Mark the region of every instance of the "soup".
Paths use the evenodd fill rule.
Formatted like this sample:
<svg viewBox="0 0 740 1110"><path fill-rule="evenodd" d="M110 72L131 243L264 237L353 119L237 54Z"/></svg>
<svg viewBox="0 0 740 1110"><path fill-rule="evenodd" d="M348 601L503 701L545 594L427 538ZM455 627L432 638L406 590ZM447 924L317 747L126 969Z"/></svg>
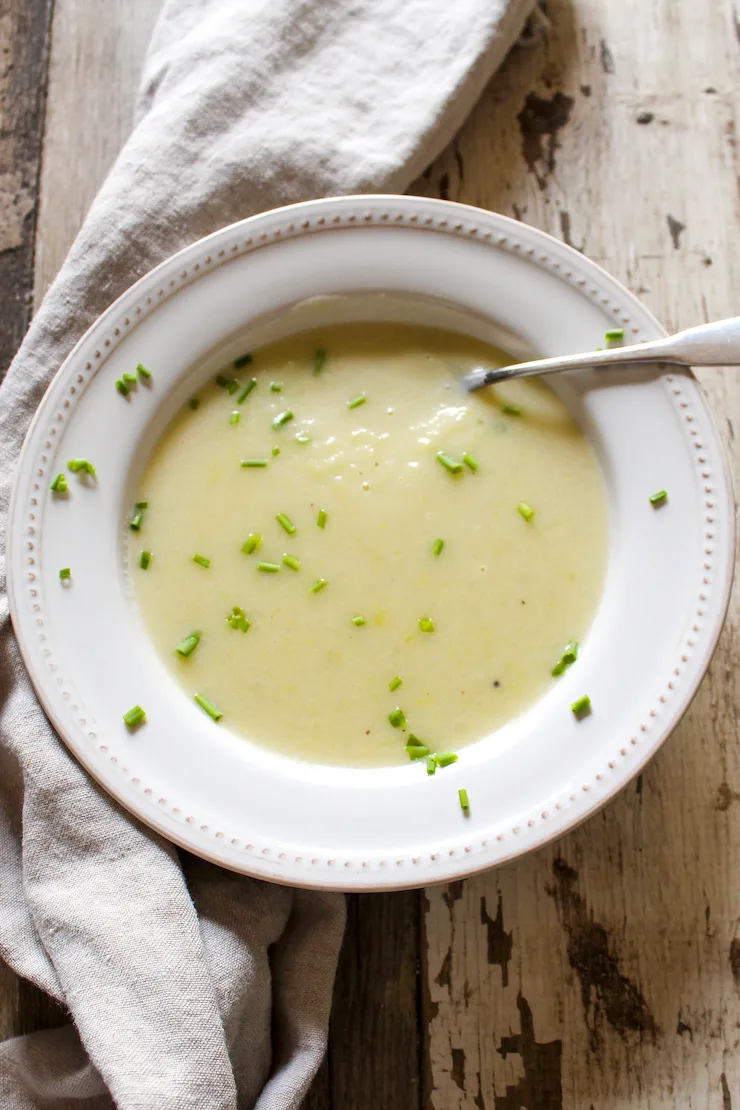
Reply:
<svg viewBox="0 0 740 1110"><path fill-rule="evenodd" d="M608 533L606 500L600 469L588 440L562 401L542 382L530 379L466 395L460 375L474 366L500 366L509 361L502 352L459 335L403 324L336 325L295 336L257 350L208 384L175 419L155 449L141 481L141 529L130 532L132 574L144 625L183 691L231 729L265 748L308 761L361 767L399 764L426 752L455 751L491 733L544 695L567 643L584 638L597 606L605 573Z"/></svg>

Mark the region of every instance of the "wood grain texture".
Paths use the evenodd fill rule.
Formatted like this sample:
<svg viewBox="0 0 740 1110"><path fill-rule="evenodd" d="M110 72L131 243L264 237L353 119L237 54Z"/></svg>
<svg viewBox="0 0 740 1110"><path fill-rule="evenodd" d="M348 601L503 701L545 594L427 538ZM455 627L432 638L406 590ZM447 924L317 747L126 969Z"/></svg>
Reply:
<svg viewBox="0 0 740 1110"><path fill-rule="evenodd" d="M707 1108L725 1110L740 1106L740 886L737 875L740 828L740 605L736 590L718 652L689 714L647 770L610 806L560 842L515 864L451 887L428 891L425 919L425 1016L428 1032L425 1104L438 1110L559 1110L563 1107ZM550 0L548 40L513 54L454 143L418 184L418 191L492 208L551 232L602 264L638 294L670 329L737 314L740 282L737 126L740 19L729 1L702 6L687 0L646 4L641 0ZM736 484L740 473L740 377L735 370L710 370L700 374L730 456Z"/></svg>

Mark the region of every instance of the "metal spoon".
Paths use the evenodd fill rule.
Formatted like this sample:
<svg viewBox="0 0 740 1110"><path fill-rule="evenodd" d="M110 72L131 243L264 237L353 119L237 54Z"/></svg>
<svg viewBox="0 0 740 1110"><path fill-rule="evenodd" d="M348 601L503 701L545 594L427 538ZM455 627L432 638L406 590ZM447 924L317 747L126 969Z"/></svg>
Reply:
<svg viewBox="0 0 740 1110"><path fill-rule="evenodd" d="M485 386L517 378L567 370L658 362L687 366L740 365L740 316L695 327L659 340L590 352L544 359L516 364L497 369L476 368L463 376L463 383L470 392Z"/></svg>

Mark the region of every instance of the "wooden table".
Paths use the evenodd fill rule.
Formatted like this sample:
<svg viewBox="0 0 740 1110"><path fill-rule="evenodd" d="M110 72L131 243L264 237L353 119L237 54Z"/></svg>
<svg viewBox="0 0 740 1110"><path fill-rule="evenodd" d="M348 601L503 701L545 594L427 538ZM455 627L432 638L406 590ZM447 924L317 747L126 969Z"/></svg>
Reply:
<svg viewBox="0 0 740 1110"><path fill-rule="evenodd" d="M576 832L520 862L449 887L410 893L350 898L348 931L339 969L329 1054L307 1102L311 1110L407 1110L415 1106L440 1110L557 1110L561 1108L740 1109L740 607L736 593L720 647L691 711L650 767L618 799ZM737 137L740 12L729 0L549 0L550 35L513 52L456 140L412 190L498 210L555 234L617 274L671 329L740 312L740 206ZM160 0L55 0L23 0L0 3L0 294L3 306L0 363L6 365L25 331L31 310L53 278L97 188L129 130L138 70ZM0 972L0 1036L58 1023L64 1016L6 969ZM701 375L735 471L740 476L740 375L713 369Z"/></svg>

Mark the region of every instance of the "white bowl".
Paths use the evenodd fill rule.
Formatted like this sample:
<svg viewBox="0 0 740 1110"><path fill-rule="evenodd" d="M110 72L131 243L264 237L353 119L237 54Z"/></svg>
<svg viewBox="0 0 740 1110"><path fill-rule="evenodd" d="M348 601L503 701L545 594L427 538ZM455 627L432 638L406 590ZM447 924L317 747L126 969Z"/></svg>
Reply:
<svg viewBox="0 0 740 1110"><path fill-rule="evenodd" d="M145 823L190 850L227 867L279 882L313 887L376 890L446 881L501 863L564 833L606 802L637 773L679 721L710 661L728 604L734 556L733 506L725 462L707 406L692 374L655 369L573 374L551 381L585 425L603 466L610 504L611 550L604 596L579 660L540 702L490 737L461 751L458 763L430 779L416 766L360 771L301 763L264 751L209 720L181 691L153 650L139 620L124 554L125 522L147 454L168 420L215 368L244 349L313 322L359 316L444 323L514 348L549 355L597 347L609 326L623 326L629 341L662 336L659 324L627 290L585 257L535 229L474 208L413 197L371 196L318 201L276 210L233 225L187 248L139 281L92 326L55 376L32 423L19 464L11 510L9 580L13 625L39 698L63 740L99 783ZM97 465L98 485L89 488L73 479L66 504L51 497L49 483L78 454ZM153 370L152 383L128 403L115 391L114 380L141 360ZM131 736L120 715L136 702L147 708L148 724ZM592 696L592 716L577 723L568 706L583 691ZM455 801L458 786L468 789L472 812L466 818ZM655 512L647 495L665 486L669 504ZM58 568L73 567L72 583L59 583Z"/></svg>

